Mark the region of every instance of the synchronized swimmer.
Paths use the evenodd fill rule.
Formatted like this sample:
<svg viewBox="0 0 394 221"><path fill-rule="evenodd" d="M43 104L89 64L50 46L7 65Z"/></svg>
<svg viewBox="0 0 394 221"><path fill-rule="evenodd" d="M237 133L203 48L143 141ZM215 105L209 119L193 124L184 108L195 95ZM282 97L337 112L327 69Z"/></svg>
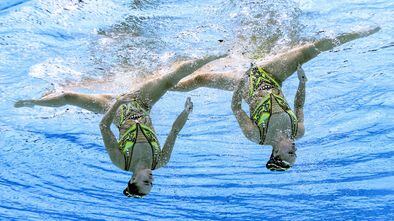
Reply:
<svg viewBox="0 0 394 221"><path fill-rule="evenodd" d="M21 100L15 103L14 107L34 107L35 105L53 107L58 107L66 105L72 105L97 113L105 114L100 123L100 128L105 147L113 164L123 170L133 172L132 176L123 192L127 196L142 196L146 195L150 192L153 185L153 178L152 171L166 165L169 161L177 136L185 124L189 115L193 108L193 104L190 98L187 98L184 109L175 121L162 149L161 149L154 129L150 117L150 111L152 107L168 90L179 82L184 77L192 73L207 63L219 57L207 57L207 58L177 63L173 65L170 72L157 78L147 81L137 89L125 94L119 96L111 95L85 94L69 92L65 92L58 94L49 94L39 99ZM117 139L109 127L112 123L116 125L119 130L119 139Z"/></svg>
<svg viewBox="0 0 394 221"><path fill-rule="evenodd" d="M105 114L100 123L100 128L104 144L112 162L121 169L132 172L132 176L123 192L127 196L145 196L151 191L153 179L152 170L157 169L167 164L170 158L177 136L185 124L193 106L191 99L187 98L184 109L175 121L162 149L161 149L150 118L150 111L152 107L168 90L189 91L199 87L208 87L234 91L231 106L234 114L244 134L249 140L262 145L271 145L273 149L270 159L266 165L268 169L280 171L287 170L294 164L296 157L295 139L302 137L304 133L304 117L303 108L305 101L305 86L307 79L301 66L324 51L330 50L339 45L377 32L381 28L375 28L364 31L342 34L333 39L328 38L301 45L286 52L265 60L252 60L231 55L224 57L208 57L200 59L175 63L167 74L145 81L140 87L125 94L118 96L107 94L85 94L70 92L65 92L46 95L39 99L20 100L15 103L14 107L33 107L37 105L41 106L58 107L66 105L73 105L93 112ZM298 72L299 84L295 100L295 114L286 101L281 89L282 83L295 72ZM242 98L246 101L250 108L250 117L241 107ZM118 127L120 135L117 139L109 127L113 123Z"/></svg>
<svg viewBox="0 0 394 221"><path fill-rule="evenodd" d="M301 65L311 60L322 52L330 50L337 46L359 38L368 36L379 31L379 27L371 29L352 33L343 34L333 38L326 38L299 46L270 58L254 61L244 58L229 56L213 61L179 82L172 90L181 91L189 91L201 87L207 87L225 90L234 91L231 106L234 114L246 138L258 144L273 146L272 153L266 167L271 170L281 171L289 169L294 163L296 159L296 149L294 141L303 136L305 131L304 122L305 84L307 79ZM281 89L281 84L297 70L299 83L294 103L295 114L286 101ZM242 98L248 103L250 111L250 117L241 107Z"/></svg>

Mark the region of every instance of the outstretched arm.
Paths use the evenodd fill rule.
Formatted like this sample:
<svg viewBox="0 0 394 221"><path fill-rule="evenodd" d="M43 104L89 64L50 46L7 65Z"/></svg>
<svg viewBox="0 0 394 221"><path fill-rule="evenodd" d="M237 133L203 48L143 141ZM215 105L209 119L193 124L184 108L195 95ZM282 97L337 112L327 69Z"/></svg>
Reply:
<svg viewBox="0 0 394 221"><path fill-rule="evenodd" d="M110 127L116 114L116 112L119 107L123 102L119 99L117 99L105 114L100 123L100 129L104 143L104 144L112 162L117 166L122 169L124 168L123 156L121 152L120 151L119 146L117 140Z"/></svg>
<svg viewBox="0 0 394 221"><path fill-rule="evenodd" d="M93 94L93 95L77 93L69 92L63 92L59 94L52 94L46 95L39 99L19 100L13 106L17 108L22 107L33 107L36 105L41 106L54 107L58 107L66 105L71 105L79 107L93 112L100 113L104 113L108 109L109 103L113 98L113 95Z"/></svg>
<svg viewBox="0 0 394 221"><path fill-rule="evenodd" d="M245 82L245 78L242 78L239 84L233 94L232 101L232 110L240 126L245 137L252 141L256 143L260 143L260 133L258 128L250 119L246 112L242 110L242 89L244 86Z"/></svg>
<svg viewBox="0 0 394 221"><path fill-rule="evenodd" d="M193 108L193 104L191 101L190 97L188 97L185 104L185 108L175 121L163 147L158 163L155 168L158 168L164 166L169 162L177 136L185 124L187 120L189 115Z"/></svg>
<svg viewBox="0 0 394 221"><path fill-rule="evenodd" d="M297 70L297 66L305 63L314 58L322 52L330 50L335 47L359 38L368 36L377 32L381 29L378 27L370 29L351 33L346 33L338 36L334 38L327 38L319 40L315 42L306 44L292 49L287 52L278 55L268 60L257 61L257 65L262 67L271 74L281 83L290 76Z"/></svg>
<svg viewBox="0 0 394 221"><path fill-rule="evenodd" d="M303 109L305 101L305 87L307 79L304 72L300 64L297 69L298 79L299 79L299 83L295 98L294 105L295 113L298 120L298 128L296 138L300 138L304 135L305 131L304 122L304 113Z"/></svg>

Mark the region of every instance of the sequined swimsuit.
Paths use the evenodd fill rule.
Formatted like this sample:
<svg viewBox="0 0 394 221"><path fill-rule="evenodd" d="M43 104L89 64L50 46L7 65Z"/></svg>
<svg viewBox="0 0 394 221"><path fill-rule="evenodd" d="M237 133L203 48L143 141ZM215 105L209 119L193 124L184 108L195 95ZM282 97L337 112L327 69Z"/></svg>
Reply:
<svg viewBox="0 0 394 221"><path fill-rule="evenodd" d="M287 113L291 121L291 138L294 139L297 133L298 121L296 116L289 106L284 98L282 91L280 86L274 78L261 67L253 67L248 71L249 81L249 97L258 96L259 92L264 91L263 96L258 97L258 102L256 106L251 111L251 120L258 126L260 133L260 144L264 144L267 134L269 126L271 116L275 113L283 112L283 111ZM275 106L279 106L279 108L275 108ZM278 105L273 105L275 103Z"/></svg>
<svg viewBox="0 0 394 221"><path fill-rule="evenodd" d="M125 167L124 169L128 171L132 160L133 150L136 143L148 142L152 150L152 165L151 167L152 171L156 167L161 150L158 140L153 130L144 123L148 115L147 111L136 101L129 102L131 103L124 104L119 107L119 121L117 125L119 129L123 128L128 127L120 138L118 142L120 150L124 156L125 162Z"/></svg>

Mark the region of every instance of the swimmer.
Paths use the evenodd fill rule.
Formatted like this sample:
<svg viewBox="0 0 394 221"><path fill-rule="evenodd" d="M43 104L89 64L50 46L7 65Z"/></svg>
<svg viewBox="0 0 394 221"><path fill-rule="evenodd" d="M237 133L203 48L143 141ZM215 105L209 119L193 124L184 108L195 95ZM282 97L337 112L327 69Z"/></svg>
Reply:
<svg viewBox="0 0 394 221"><path fill-rule="evenodd" d="M201 87L207 87L225 90L234 91L232 99L232 110L246 138L258 144L272 146L271 156L266 165L267 169L274 171L283 171L292 167L296 159L296 151L295 140L302 137L305 131L304 120L305 87L307 79L301 65L311 60L322 52L327 51L350 41L376 33L380 28L376 28L350 33L346 33L333 38L327 38L304 44L283 53L261 60L253 61L244 57L231 55L211 62L179 82L172 90L181 91L189 91ZM295 114L286 101L281 88L282 83L296 71L298 75L299 83L294 103ZM249 106L250 116L240 107L243 98Z"/></svg>
<svg viewBox="0 0 394 221"><path fill-rule="evenodd" d="M40 99L20 100L13 105L17 108L22 107L34 107L35 105L53 107L58 107L66 105L72 105L97 113L105 114L100 123L100 129L105 146L111 160L117 167L123 170L133 172L132 176L123 192L127 196L141 197L148 194L151 190L153 183L152 171L164 166L169 162L177 136L185 124L193 107L190 97L186 99L184 109L175 121L162 149L161 149L154 129L151 121L150 114L152 107L168 90L179 82L184 77L192 73L207 63L218 58L213 56L191 61L177 63L172 66L168 73L146 81L137 89L125 94L118 96L111 95L85 94L70 92L65 92L46 95ZM119 139L116 138L110 127L113 122L119 130Z"/></svg>

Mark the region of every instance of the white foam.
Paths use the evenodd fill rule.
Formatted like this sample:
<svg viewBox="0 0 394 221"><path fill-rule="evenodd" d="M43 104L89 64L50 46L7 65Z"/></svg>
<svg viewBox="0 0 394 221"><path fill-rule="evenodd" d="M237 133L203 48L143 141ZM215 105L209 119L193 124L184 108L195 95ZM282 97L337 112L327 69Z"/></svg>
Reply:
<svg viewBox="0 0 394 221"><path fill-rule="evenodd" d="M35 65L31 67L29 71L29 75L36 78L52 82L53 83L63 83L66 81L71 80L76 81L74 80L79 80L82 78L83 74L80 72L75 70L70 67L69 67L64 64L64 60L60 58L51 58L41 63Z"/></svg>

